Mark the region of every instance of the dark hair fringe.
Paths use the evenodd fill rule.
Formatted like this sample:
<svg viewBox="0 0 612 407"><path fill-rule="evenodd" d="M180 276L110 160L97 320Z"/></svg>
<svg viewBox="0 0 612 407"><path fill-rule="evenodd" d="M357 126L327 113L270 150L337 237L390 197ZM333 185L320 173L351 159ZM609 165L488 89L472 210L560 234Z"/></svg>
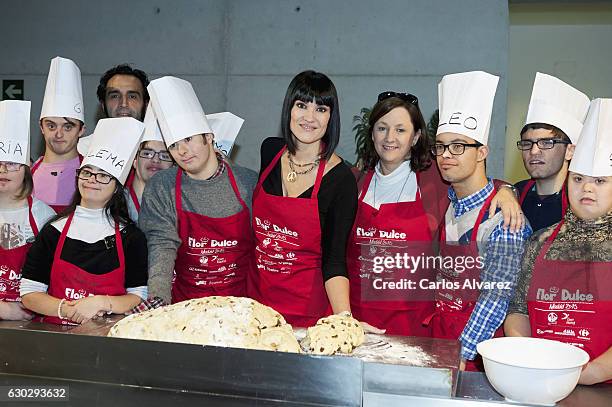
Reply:
<svg viewBox="0 0 612 407"><path fill-rule="evenodd" d="M431 147L427 131L427 126L419 107L401 99L396 97L391 97L378 102L374 105L369 116L368 125L368 136L365 140L365 146L364 169L369 170L374 168L379 161L379 157L376 152L372 138L372 132L375 124L382 117L394 109L400 107L406 109L410 116L415 133L420 130L421 134L417 142L410 150L410 164L412 171L419 172L428 168L432 165Z"/></svg>
<svg viewBox="0 0 612 407"><path fill-rule="evenodd" d="M132 68L129 64L120 64L110 69L104 73L100 79L97 89L97 95L99 102L103 104L106 96L106 89L108 81L115 75L130 75L136 77L142 84L144 92L143 99L144 97L145 107L149 100L149 96L147 88L149 81L147 74L143 70Z"/></svg>
<svg viewBox="0 0 612 407"><path fill-rule="evenodd" d="M307 70L296 75L289 85L284 99L281 116L281 136L286 142L288 151L294 155L296 151L296 145L290 128L291 116L291 110L295 102L299 100L307 103L313 101L319 105L324 105L330 108L330 117L325 134L322 140L324 147L322 154L323 159L328 160L334 152L339 142L340 134L340 125L339 106L336 88L331 80L325 74L311 70Z"/></svg>
<svg viewBox="0 0 612 407"><path fill-rule="evenodd" d="M520 133L521 136L529 130L544 129L552 131L554 137L563 140L563 141L571 143L571 139L567 136L565 132L564 132L556 126L545 123L532 123L525 125L522 129Z"/></svg>
<svg viewBox="0 0 612 407"><path fill-rule="evenodd" d="M118 224L128 225L134 223L129 216L126 197L125 196L125 187L113 176L116 186L114 193L104 207L104 211L109 221L112 220ZM75 191L70 204L61 212L49 220L47 224L51 223L68 216L75 211L76 207L81 204L81 195L78 186L78 177L74 177L77 184Z"/></svg>

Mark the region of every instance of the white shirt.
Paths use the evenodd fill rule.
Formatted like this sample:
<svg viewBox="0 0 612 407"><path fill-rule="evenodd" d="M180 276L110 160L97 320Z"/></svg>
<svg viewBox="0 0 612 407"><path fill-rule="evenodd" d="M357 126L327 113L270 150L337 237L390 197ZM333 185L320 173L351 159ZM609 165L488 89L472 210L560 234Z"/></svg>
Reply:
<svg viewBox="0 0 612 407"><path fill-rule="evenodd" d="M381 171L380 164L377 164L374 174L363 201L378 210L381 204L401 202L412 202L416 200L416 196L418 189L416 174L410 169L410 160L406 160L391 173L385 176Z"/></svg>
<svg viewBox="0 0 612 407"><path fill-rule="evenodd" d="M94 243L110 236L115 236L114 221L108 219L103 208L97 209L91 209L80 206L77 206L69 229L67 235L70 239L79 240L88 243ZM69 217L65 217L56 221L51 224L54 228L61 232Z"/></svg>
<svg viewBox="0 0 612 407"><path fill-rule="evenodd" d="M33 241L34 237L34 233L29 222L28 205L21 207L8 209L0 208L0 248L7 249L13 249L24 245ZM39 232L44 225L55 213L50 207L40 200L33 198L32 209L32 213Z"/></svg>

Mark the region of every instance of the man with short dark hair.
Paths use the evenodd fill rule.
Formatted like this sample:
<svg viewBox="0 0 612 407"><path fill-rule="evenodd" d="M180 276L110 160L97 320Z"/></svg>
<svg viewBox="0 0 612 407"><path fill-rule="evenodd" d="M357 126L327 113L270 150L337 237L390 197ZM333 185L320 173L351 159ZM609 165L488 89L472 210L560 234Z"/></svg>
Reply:
<svg viewBox="0 0 612 407"><path fill-rule="evenodd" d="M97 90L97 96L103 111L107 117L132 117L138 120L143 121L145 113L149 100L149 95L147 89L149 82L147 75L144 71L130 67L128 64L120 64L105 72L101 78Z"/></svg>
<svg viewBox="0 0 612 407"><path fill-rule="evenodd" d="M545 228L560 221L564 214L568 205L565 183L569 164L574 152L575 145L578 140L590 102L587 96L557 78L537 72L527 115L526 123L521 132L521 140L516 143L521 152L524 165L531 178L517 183L522 208L534 231Z"/></svg>
<svg viewBox="0 0 612 407"><path fill-rule="evenodd" d="M149 82L147 74L142 70L134 68L127 64L120 64L106 71L101 77L97 90L97 96L100 103L101 109L107 118L126 117L131 117L143 122L145 113L149 100L149 95L147 89ZM79 140L78 147L79 152L83 155L87 152L90 141L90 137L84 137Z"/></svg>

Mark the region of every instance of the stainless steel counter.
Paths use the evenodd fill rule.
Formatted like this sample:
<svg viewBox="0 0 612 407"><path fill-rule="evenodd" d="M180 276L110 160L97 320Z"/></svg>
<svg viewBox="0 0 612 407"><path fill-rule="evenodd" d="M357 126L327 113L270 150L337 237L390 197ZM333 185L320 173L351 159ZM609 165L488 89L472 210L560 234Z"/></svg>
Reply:
<svg viewBox="0 0 612 407"><path fill-rule="evenodd" d="M134 340L102 337L118 317L74 328L30 322L0 322L0 386L19 385L68 385L70 389L70 405L108 405L119 406L137 403L227 406L292 406L297 405L330 406L491 406L509 405L490 385L483 373L460 372L449 366L419 367L364 362L354 357L326 357ZM612 407L612 384L593 386L578 386L570 396L559 403L559 407L588 406ZM419 341L408 337L408 342L439 350L452 344Z"/></svg>

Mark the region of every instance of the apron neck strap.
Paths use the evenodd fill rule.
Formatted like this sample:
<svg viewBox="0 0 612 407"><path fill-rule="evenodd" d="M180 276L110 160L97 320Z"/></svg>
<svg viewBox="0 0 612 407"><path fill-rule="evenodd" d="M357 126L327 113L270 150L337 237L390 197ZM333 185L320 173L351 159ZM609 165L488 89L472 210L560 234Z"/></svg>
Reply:
<svg viewBox="0 0 612 407"><path fill-rule="evenodd" d="M182 213L182 176L183 172L180 166L177 170L177 172L175 180L175 204L176 208L177 218L178 219L180 213Z"/></svg>
<svg viewBox="0 0 612 407"><path fill-rule="evenodd" d="M127 187L129 192L129 193L137 212L140 212L140 203L138 199L137 195L133 186L133 184L131 184Z"/></svg>
<svg viewBox="0 0 612 407"><path fill-rule="evenodd" d="M523 188L520 195L519 200L519 205L522 205L526 196L535 183L535 181L534 179L530 179Z"/></svg>
<svg viewBox="0 0 612 407"><path fill-rule="evenodd" d="M39 232L35 219L33 215L32 210L33 200L31 195L27 197L28 207L28 212L29 222L31 227L35 237L36 236L37 236Z"/></svg>
<svg viewBox="0 0 612 407"><path fill-rule="evenodd" d="M493 189L485 201L481 209L480 210L473 229L472 228L471 241L475 242L477 238L477 234L483 218L489 209L491 202L496 194L497 190L494 185Z"/></svg>
<svg viewBox="0 0 612 407"><path fill-rule="evenodd" d="M54 262L59 261L60 257L68 231L74 216L74 210L68 217L64 226L62 229L59 240L56 247L54 254Z"/></svg>
<svg viewBox="0 0 612 407"><path fill-rule="evenodd" d="M242 207L246 209L247 208L246 204L242 198L239 191L233 172L230 167L227 163L223 163L225 166L229 180L236 197L240 203Z"/></svg>
<svg viewBox="0 0 612 407"><path fill-rule="evenodd" d="M319 163L319 167L317 173L316 179L315 180L313 192L311 198L312 199L317 199L318 194L322 181L327 161L322 159Z"/></svg>

